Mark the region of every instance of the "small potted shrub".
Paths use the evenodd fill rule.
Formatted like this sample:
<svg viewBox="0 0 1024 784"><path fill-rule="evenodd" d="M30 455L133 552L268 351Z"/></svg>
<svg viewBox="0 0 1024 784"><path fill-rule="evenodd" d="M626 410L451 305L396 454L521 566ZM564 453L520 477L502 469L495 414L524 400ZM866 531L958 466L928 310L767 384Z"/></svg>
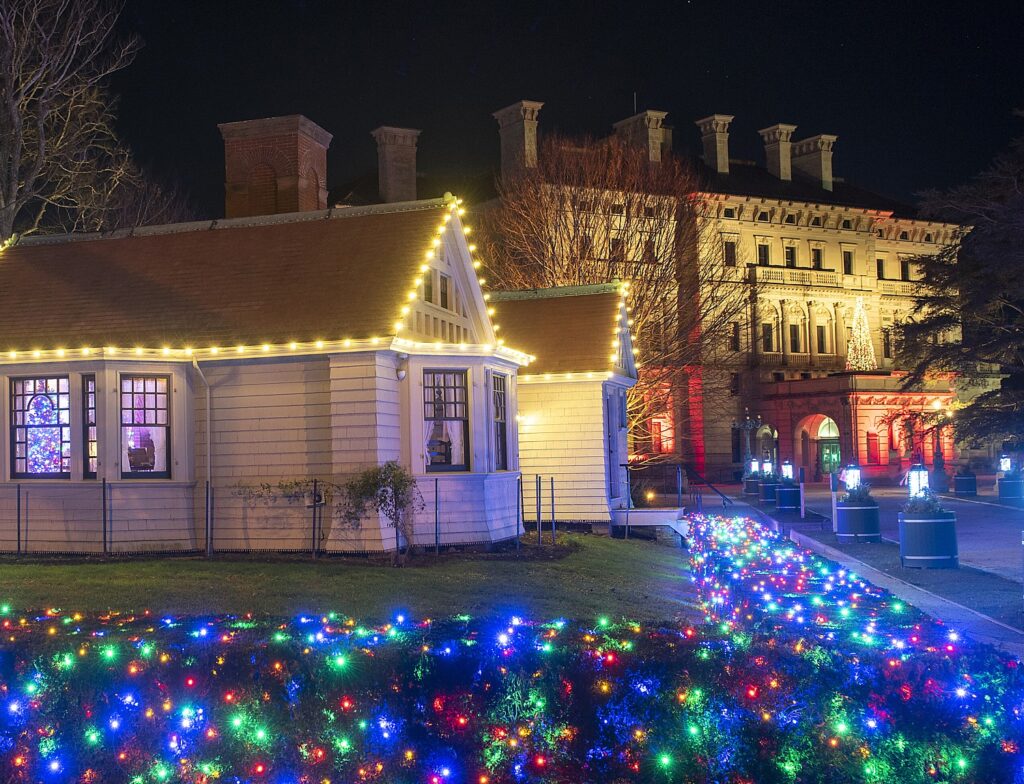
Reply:
<svg viewBox="0 0 1024 784"><path fill-rule="evenodd" d="M748 464L743 480L743 491L744 495L750 495L757 496L759 493L759 487L762 476L759 470L755 472L749 470Z"/></svg>
<svg viewBox="0 0 1024 784"><path fill-rule="evenodd" d="M998 496L1000 500L1006 500L1019 501L1024 499L1024 477L1018 467L1015 464L1010 471L1004 472L997 478L997 484Z"/></svg>
<svg viewBox="0 0 1024 784"><path fill-rule="evenodd" d="M977 495L977 477L975 473L969 465L963 465L957 472L954 477L954 492L956 496L963 497L973 497Z"/></svg>
<svg viewBox="0 0 1024 784"><path fill-rule="evenodd" d="M793 478L782 477L779 484L776 488L775 493L776 508L780 510L797 510L800 506L800 489Z"/></svg>
<svg viewBox="0 0 1024 784"><path fill-rule="evenodd" d="M958 568L958 547L956 533L956 513L944 509L937 495L929 489L925 489L919 496L910 499L898 515L901 565L920 568Z"/></svg>
<svg viewBox="0 0 1024 784"><path fill-rule="evenodd" d="M841 541L881 542L879 506L877 500L870 494L870 485L862 483L855 487L848 489L843 497L836 505L836 536Z"/></svg>
<svg viewBox="0 0 1024 784"><path fill-rule="evenodd" d="M776 490L780 483L778 475L774 471L762 473L759 484L759 496L762 503L770 503L774 504L776 500Z"/></svg>

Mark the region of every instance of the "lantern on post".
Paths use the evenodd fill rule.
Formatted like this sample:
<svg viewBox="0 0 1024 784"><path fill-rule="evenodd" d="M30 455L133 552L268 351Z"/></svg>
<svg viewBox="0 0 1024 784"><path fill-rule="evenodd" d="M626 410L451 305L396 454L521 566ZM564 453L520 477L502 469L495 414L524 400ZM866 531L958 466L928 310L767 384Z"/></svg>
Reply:
<svg viewBox="0 0 1024 784"><path fill-rule="evenodd" d="M927 492L929 488L929 474L927 468L921 464L916 464L909 469L907 477L907 481L909 497L911 499L923 497Z"/></svg>
<svg viewBox="0 0 1024 784"><path fill-rule="evenodd" d="M1010 473L1012 470L1012 460L1010 456L1005 454L1002 454L999 459L999 471L1003 473Z"/></svg>
<svg viewBox="0 0 1024 784"><path fill-rule="evenodd" d="M781 473L782 479L792 481L794 478L794 466L790 460L784 460L781 466Z"/></svg>
<svg viewBox="0 0 1024 784"><path fill-rule="evenodd" d="M845 468L843 475L843 480L845 484L847 491L855 489L861 485L861 468L855 464L851 464Z"/></svg>
<svg viewBox="0 0 1024 784"><path fill-rule="evenodd" d="M756 476L760 474L761 468L760 461L755 458L751 458L748 465L749 472L751 476Z"/></svg>

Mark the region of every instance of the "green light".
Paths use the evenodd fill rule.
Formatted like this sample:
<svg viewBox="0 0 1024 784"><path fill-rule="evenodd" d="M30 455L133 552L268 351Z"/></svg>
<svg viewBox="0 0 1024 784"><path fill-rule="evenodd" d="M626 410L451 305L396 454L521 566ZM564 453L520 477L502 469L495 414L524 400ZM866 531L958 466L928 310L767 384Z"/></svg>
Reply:
<svg viewBox="0 0 1024 784"><path fill-rule="evenodd" d="M604 628L608 626L610 622L607 616L602 616L598 618L598 625L600 628Z"/></svg>
<svg viewBox="0 0 1024 784"><path fill-rule="evenodd" d="M255 736L256 740L261 742L267 740L267 731L263 728L258 728L255 732Z"/></svg>
<svg viewBox="0 0 1024 784"><path fill-rule="evenodd" d="M340 669L346 666L347 660L344 655L336 655L333 661L334 666Z"/></svg>
<svg viewBox="0 0 1024 784"><path fill-rule="evenodd" d="M904 608L903 604L899 602L894 602L891 609L895 612L902 612Z"/></svg>
<svg viewBox="0 0 1024 784"><path fill-rule="evenodd" d="M664 768L670 767L672 763L672 758L666 754L662 754L659 758L659 765Z"/></svg>
<svg viewBox="0 0 1024 784"><path fill-rule="evenodd" d="M286 641L288 638L286 634L278 630L273 636L273 640L280 643Z"/></svg>
<svg viewBox="0 0 1024 784"><path fill-rule="evenodd" d="M241 728L244 722L244 716L237 714L231 718L230 722L232 727L236 729Z"/></svg>
<svg viewBox="0 0 1024 784"><path fill-rule="evenodd" d="M956 761L957 768L962 771L968 767L968 763L966 759L960 756Z"/></svg>
<svg viewBox="0 0 1024 784"><path fill-rule="evenodd" d="M689 734L694 737L699 734L699 728L695 725L691 724L686 728Z"/></svg>
<svg viewBox="0 0 1024 784"><path fill-rule="evenodd" d="M116 649L112 646L107 646L102 649L102 657L108 661L113 661L116 657L117 653Z"/></svg>
<svg viewBox="0 0 1024 784"><path fill-rule="evenodd" d="M336 745L340 750L344 751L348 751L351 747L351 743L347 737L343 737L338 740Z"/></svg>
<svg viewBox="0 0 1024 784"><path fill-rule="evenodd" d="M4 603L6 604L0 605L0 615L9 615L11 611L11 605Z"/></svg>
<svg viewBox="0 0 1024 784"><path fill-rule="evenodd" d="M148 658L152 656L154 652L154 647L151 643L147 643L141 646L140 653L143 658Z"/></svg>
<svg viewBox="0 0 1024 784"><path fill-rule="evenodd" d="M91 745L97 745L100 741L100 735L98 731L94 729L90 729L86 734L86 741Z"/></svg>
<svg viewBox="0 0 1024 784"><path fill-rule="evenodd" d="M835 726L836 732L839 734L846 734L849 730L848 724L844 721L839 721Z"/></svg>
<svg viewBox="0 0 1024 784"><path fill-rule="evenodd" d="M542 651L546 653L550 653L553 649L553 647L550 642L545 642L542 647Z"/></svg>
<svg viewBox="0 0 1024 784"><path fill-rule="evenodd" d="M170 775L170 771L164 766L160 765L155 768L154 773L155 776L158 780L163 781L168 779Z"/></svg>
<svg viewBox="0 0 1024 784"><path fill-rule="evenodd" d="M368 725L367 720L363 719L359 721L358 725L361 730L366 730Z"/></svg>

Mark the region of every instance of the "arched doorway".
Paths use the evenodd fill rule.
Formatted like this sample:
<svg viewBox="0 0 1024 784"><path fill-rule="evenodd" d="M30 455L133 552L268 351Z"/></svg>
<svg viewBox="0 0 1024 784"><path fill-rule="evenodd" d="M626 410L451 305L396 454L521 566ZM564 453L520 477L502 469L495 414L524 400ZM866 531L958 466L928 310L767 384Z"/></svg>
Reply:
<svg viewBox="0 0 1024 784"><path fill-rule="evenodd" d="M771 425L765 424L757 430L754 440L754 456L763 461L769 461L774 465L778 465L778 433Z"/></svg>
<svg viewBox="0 0 1024 784"><path fill-rule="evenodd" d="M838 471L842 463L842 457L840 447L840 432L836 421L824 414L816 414L805 417L796 425L794 442L799 445L798 457L800 464L814 480L819 481L831 472Z"/></svg>

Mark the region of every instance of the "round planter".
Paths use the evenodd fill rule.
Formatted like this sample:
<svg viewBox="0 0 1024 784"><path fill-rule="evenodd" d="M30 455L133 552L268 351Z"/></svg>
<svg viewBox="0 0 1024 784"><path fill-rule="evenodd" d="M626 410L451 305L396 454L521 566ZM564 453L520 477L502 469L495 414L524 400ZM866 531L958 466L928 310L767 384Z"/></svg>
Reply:
<svg viewBox="0 0 1024 784"><path fill-rule="evenodd" d="M800 488L788 485L778 485L775 492L776 507L780 510L795 510L799 508L800 504Z"/></svg>
<svg viewBox="0 0 1024 784"><path fill-rule="evenodd" d="M839 540L846 541L881 542L879 506L875 505L857 505L840 502L836 506L836 535Z"/></svg>
<svg viewBox="0 0 1024 784"><path fill-rule="evenodd" d="M997 480L998 492L998 497L1002 500L1021 500L1024 496L1024 479L1003 477Z"/></svg>
<svg viewBox="0 0 1024 784"><path fill-rule="evenodd" d="M774 504L776 499L775 494L776 490L779 486L779 484L774 482L767 483L762 481L759 486L760 497L761 503L770 503Z"/></svg>
<svg viewBox="0 0 1024 784"><path fill-rule="evenodd" d="M900 553L901 564L906 567L929 568L958 568L958 548L956 534L956 515L952 512L937 512L926 514L898 513Z"/></svg>
<svg viewBox="0 0 1024 784"><path fill-rule="evenodd" d="M755 496L759 494L759 488L760 480L755 477L750 477L743 480L743 493L746 495L753 495Z"/></svg>
<svg viewBox="0 0 1024 784"><path fill-rule="evenodd" d="M954 492L956 496L965 497L973 497L977 495L977 477L973 475L954 475Z"/></svg>

